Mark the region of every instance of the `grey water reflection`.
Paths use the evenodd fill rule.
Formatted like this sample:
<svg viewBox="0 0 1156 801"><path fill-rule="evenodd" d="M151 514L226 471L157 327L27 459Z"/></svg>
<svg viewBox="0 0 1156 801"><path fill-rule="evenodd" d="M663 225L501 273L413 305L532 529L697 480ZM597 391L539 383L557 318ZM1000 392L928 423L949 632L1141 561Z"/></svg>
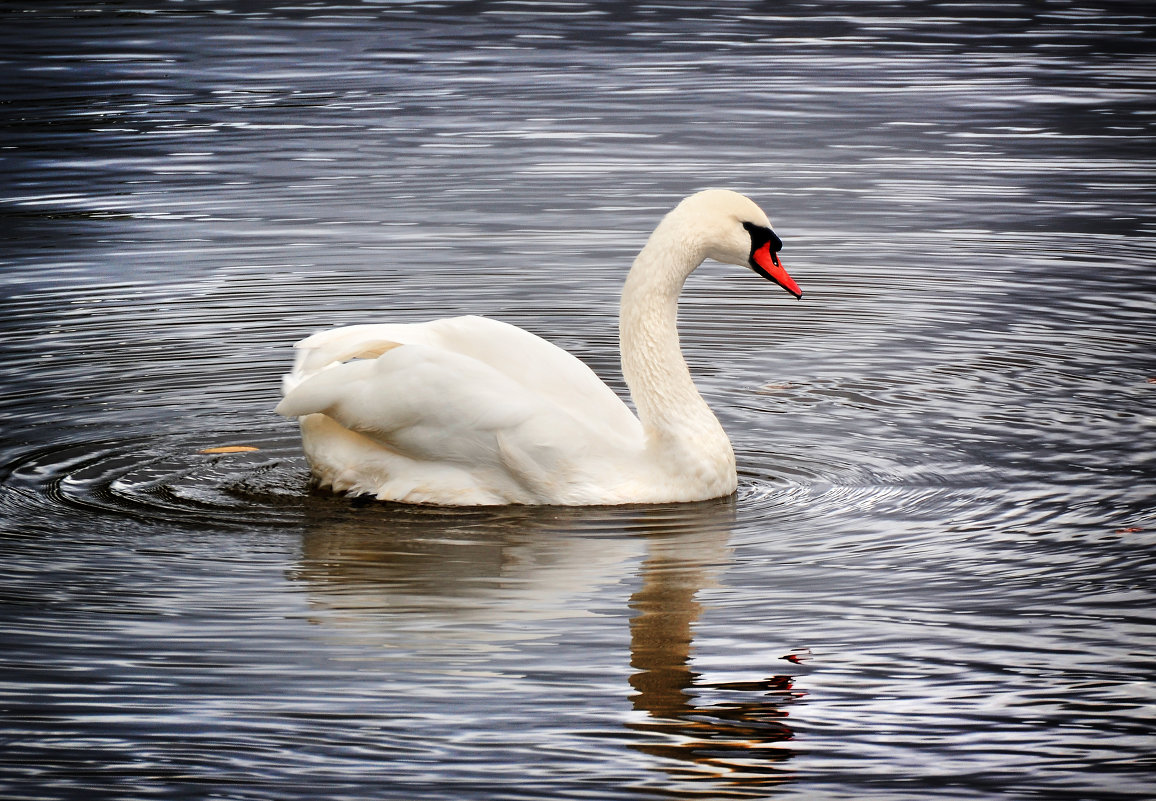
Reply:
<svg viewBox="0 0 1156 801"><path fill-rule="evenodd" d="M381 648L385 653L420 655L461 676L472 654L486 655L488 668L500 663L493 655L522 640L561 637L560 619L588 614L588 600L609 589L622 605L609 613L619 617L629 613L629 650L620 657L632 670L616 691L634 712L624 720L629 746L675 784L663 785L668 796L677 798L684 783L709 782L711 797L743 797L790 777L779 766L792 755L784 744L793 738L785 708L802 697L787 670L758 682L709 681L693 668L695 630L704 611L703 591L718 588L731 559L730 537L737 517L734 497L689 506L615 509L513 508L480 511L335 504L316 496L309 502L300 562L289 575L306 586L312 619L336 640ZM603 730L599 735L611 739L622 735Z"/></svg>

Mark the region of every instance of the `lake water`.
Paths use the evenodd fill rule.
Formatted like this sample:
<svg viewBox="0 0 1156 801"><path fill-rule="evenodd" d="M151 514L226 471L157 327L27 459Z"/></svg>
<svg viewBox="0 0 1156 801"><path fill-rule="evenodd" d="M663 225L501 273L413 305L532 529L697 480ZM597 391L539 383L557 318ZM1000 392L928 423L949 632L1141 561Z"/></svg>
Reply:
<svg viewBox="0 0 1156 801"><path fill-rule="evenodd" d="M1143 1L627 4L603 2L124 2L0 3L0 153L2 397L0 401L0 792L6 799L1139 799L1153 796L1156 545L1156 21ZM312 493L294 424L272 414L295 339L329 326L481 312L525 327L575 352L620 391L615 308L624 271L656 221L683 196L710 185L747 192L771 214L802 302L737 268L708 264L689 281L679 316L686 360L733 440L741 471L736 497L697 505L607 509L413 509ZM207 456L199 450L236 444L260 450Z"/></svg>

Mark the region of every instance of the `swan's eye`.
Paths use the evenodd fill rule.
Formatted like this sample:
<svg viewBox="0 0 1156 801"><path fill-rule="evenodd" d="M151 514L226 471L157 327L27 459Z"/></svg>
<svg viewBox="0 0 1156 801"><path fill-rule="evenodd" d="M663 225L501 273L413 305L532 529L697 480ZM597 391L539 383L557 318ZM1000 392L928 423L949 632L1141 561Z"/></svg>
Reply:
<svg viewBox="0 0 1156 801"><path fill-rule="evenodd" d="M742 222L743 226L748 232L751 238L752 248L752 253L758 250L769 243L771 253L777 253L782 249L783 245L782 241L770 228L752 223L748 222Z"/></svg>

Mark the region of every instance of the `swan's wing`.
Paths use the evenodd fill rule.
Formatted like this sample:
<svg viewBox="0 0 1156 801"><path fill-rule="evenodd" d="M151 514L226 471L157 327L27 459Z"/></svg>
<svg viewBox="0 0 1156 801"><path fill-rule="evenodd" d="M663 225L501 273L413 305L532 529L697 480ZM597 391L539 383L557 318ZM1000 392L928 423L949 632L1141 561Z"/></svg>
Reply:
<svg viewBox="0 0 1156 801"><path fill-rule="evenodd" d="M564 350L520 328L484 317L464 316L417 324L386 324L349 326L319 333L297 343L298 353L294 369L284 382L287 395L306 378L350 359L376 359L400 345L420 345L463 356L486 365L520 386L523 391L540 397L577 420L614 436L632 440L641 439L642 431L638 420L612 390L585 364ZM468 392L468 384L458 390Z"/></svg>
<svg viewBox="0 0 1156 801"><path fill-rule="evenodd" d="M286 394L276 411L289 417L322 413L348 429L370 439L388 451L417 462L459 465L478 475L511 476L539 497L555 497L556 488L580 479L591 459L596 462L607 454L605 437L541 396L528 390L490 365L464 355L421 343L388 348L380 357L336 364L303 379ZM611 443L611 453L621 443Z"/></svg>

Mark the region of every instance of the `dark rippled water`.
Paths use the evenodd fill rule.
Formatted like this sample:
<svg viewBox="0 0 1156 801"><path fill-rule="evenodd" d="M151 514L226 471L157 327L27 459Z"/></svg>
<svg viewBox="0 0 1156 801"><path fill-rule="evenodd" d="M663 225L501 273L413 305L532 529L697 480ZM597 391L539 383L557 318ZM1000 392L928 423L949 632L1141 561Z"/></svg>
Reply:
<svg viewBox="0 0 1156 801"><path fill-rule="evenodd" d="M1144 2L519 3L126 2L0 3L0 191L3 396L0 400L0 794L9 799L721 799L1146 799L1154 787L1156 257L1153 16ZM618 389L615 305L623 273L654 222L682 196L709 185L744 190L769 210L805 299L800 304L736 269L708 265L689 282L680 317L687 360L735 443L742 486L733 500L659 508L442 510L363 503L310 492L294 425L271 414L293 340L331 325L483 312L524 326L576 352ZM221 445L258 451L201 454Z"/></svg>

